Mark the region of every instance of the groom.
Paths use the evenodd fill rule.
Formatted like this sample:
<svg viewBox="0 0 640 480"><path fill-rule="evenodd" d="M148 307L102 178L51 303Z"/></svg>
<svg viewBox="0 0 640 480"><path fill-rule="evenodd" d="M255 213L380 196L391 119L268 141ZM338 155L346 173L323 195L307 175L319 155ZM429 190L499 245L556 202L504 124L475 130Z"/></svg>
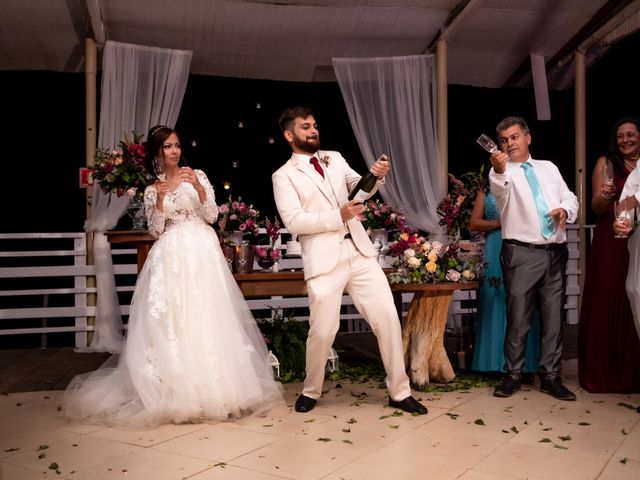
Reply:
<svg viewBox="0 0 640 480"><path fill-rule="evenodd" d="M349 192L361 178L337 151L320 151L319 132L312 112L309 108L295 107L284 111L279 120L280 127L293 152L291 158L272 175L275 201L281 217L290 233L297 235L302 249L302 257L310 307L310 328L307 339L306 374L303 391L296 401L295 408L296 412L307 412L313 409L321 394L326 361L338 329L342 295L345 289L376 335L382 359L387 375L386 382L389 394L389 406L411 413L426 414L428 409L413 398L405 370L400 324L387 279L377 261L377 253L357 216L364 211L364 206L356 201L348 201ZM380 179L371 194L373 195L389 169L388 162L377 161L370 170Z"/></svg>

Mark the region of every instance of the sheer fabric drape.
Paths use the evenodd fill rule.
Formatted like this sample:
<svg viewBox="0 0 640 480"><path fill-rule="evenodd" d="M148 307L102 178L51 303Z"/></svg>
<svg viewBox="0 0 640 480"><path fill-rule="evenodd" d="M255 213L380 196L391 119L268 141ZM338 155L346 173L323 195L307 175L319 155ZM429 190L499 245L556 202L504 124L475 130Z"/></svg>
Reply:
<svg viewBox="0 0 640 480"><path fill-rule="evenodd" d="M106 41L103 60L99 136L97 145L107 148L114 148L127 132L146 133L150 127L156 124L174 125L177 120L186 88L192 51L171 50ZM125 196L119 198L114 194L104 194L97 184L93 188L91 217L85 223L85 231L94 233L93 253L96 272L97 301L95 330L89 351L108 351L114 353L120 352L122 348L122 322L117 295L110 247L103 232L115 227L119 218L125 213L129 198Z"/></svg>
<svg viewBox="0 0 640 480"><path fill-rule="evenodd" d="M446 186L440 181L444 176L441 164L437 161L436 132L435 59L433 55L382 58L334 58L333 63L336 75L356 138L366 162L370 167L381 153L389 153L392 166L381 194L386 203L402 207L409 223L438 237L443 234L436 212L437 205L446 193Z"/></svg>

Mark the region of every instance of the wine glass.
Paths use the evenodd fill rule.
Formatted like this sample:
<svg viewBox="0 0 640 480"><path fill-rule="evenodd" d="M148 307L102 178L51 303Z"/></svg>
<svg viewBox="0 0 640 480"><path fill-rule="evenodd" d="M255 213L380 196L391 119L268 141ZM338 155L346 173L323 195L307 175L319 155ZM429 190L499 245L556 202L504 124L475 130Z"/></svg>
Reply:
<svg viewBox="0 0 640 480"><path fill-rule="evenodd" d="M164 181L166 177L165 167L165 163L164 160L157 157L156 157L152 159L152 164L153 170L155 175L159 180Z"/></svg>
<svg viewBox="0 0 640 480"><path fill-rule="evenodd" d="M492 154L498 150L498 148L495 142L487 135L483 133L479 138L478 136L477 142L481 147L489 153Z"/></svg>
<svg viewBox="0 0 640 480"><path fill-rule="evenodd" d="M614 201L614 205L615 221L618 225L628 226L632 219L632 210L626 209L626 201ZM614 238L627 238L629 234L620 234L616 233Z"/></svg>

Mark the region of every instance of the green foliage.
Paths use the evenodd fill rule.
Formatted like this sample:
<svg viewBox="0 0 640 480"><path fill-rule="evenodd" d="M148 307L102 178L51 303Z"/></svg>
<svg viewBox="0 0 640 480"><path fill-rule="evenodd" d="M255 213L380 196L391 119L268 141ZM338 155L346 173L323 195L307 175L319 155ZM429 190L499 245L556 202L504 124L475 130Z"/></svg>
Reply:
<svg viewBox="0 0 640 480"><path fill-rule="evenodd" d="M268 319L257 319L258 325L266 340L269 348L279 360L281 376L279 380L285 383L304 380L305 372L306 340L309 328L308 321L297 321L291 312L282 313L276 309L272 309L272 317Z"/></svg>

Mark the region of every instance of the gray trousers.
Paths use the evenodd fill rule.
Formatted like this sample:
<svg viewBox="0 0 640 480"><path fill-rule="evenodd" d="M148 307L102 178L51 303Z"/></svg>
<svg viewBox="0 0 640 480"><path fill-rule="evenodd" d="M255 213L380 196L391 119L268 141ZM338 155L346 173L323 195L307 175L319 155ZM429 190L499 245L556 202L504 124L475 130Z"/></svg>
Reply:
<svg viewBox="0 0 640 480"><path fill-rule="evenodd" d="M526 339L531 323L532 313L537 305L540 318L541 340L538 373L542 376L554 376L560 373L560 365L562 353L562 324L565 290L565 274L568 252L565 244L552 244L546 248L534 248L503 242L501 253L501 264L503 272L506 296L507 325L504 348L506 371L518 374L522 372Z"/></svg>

